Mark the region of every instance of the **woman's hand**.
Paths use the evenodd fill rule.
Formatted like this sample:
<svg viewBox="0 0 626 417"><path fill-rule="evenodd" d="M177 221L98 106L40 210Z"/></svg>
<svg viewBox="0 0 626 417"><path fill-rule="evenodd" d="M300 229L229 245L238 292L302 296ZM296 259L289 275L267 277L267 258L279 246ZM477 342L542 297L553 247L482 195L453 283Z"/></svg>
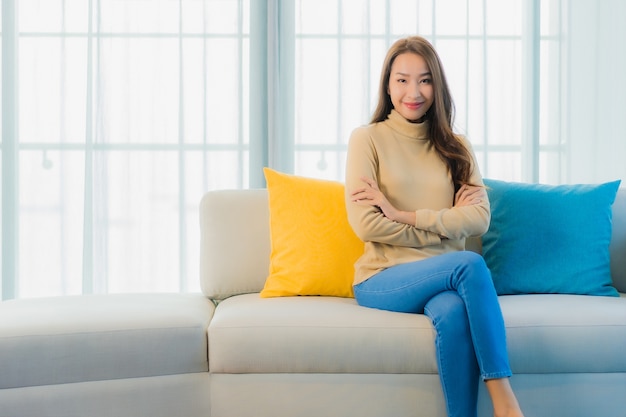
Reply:
<svg viewBox="0 0 626 417"><path fill-rule="evenodd" d="M487 194L485 188L480 186L474 186L465 184L458 190L455 196L455 201L454 206L457 207L469 206L479 204L487 199Z"/></svg>
<svg viewBox="0 0 626 417"><path fill-rule="evenodd" d="M355 189L351 194L352 201L360 205L373 206L378 208L388 217L384 210L390 211L393 207L388 201L385 195L380 190L376 181L366 177L361 177L361 179L365 185L361 188Z"/></svg>
<svg viewBox="0 0 626 417"><path fill-rule="evenodd" d="M364 187L353 190L351 194L351 198L353 202L360 205L377 207L383 214L383 215L391 220L402 223L410 224L414 224L415 220L415 214L411 212L406 212L400 211L393 206L379 188L377 182L370 178L366 177L360 177L364 184Z"/></svg>

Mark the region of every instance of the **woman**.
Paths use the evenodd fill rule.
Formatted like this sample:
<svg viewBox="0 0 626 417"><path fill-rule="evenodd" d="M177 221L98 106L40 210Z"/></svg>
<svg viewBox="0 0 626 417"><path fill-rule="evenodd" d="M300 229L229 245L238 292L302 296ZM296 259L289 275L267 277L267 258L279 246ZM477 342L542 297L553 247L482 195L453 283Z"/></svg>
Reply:
<svg viewBox="0 0 626 417"><path fill-rule="evenodd" d="M350 138L346 172L346 201L349 221L355 232L365 243L365 252L355 265L354 291L357 302L363 306L401 312L423 313L430 317L436 330L436 345L439 371L449 416L476 416L479 375L485 381L497 417L523 416L508 379L511 375L506 347L504 322L488 268L480 255L464 250L465 238L482 235L488 229L490 218L489 201L469 143L452 131L453 103L439 58L432 45L420 36L398 40L388 51L381 76L378 105L370 125L356 129Z"/></svg>

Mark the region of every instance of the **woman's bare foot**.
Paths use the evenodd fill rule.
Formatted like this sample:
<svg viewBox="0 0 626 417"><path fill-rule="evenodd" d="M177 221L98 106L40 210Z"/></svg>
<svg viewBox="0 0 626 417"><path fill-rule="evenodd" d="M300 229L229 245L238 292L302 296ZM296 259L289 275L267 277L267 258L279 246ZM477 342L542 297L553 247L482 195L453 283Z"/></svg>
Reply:
<svg viewBox="0 0 626 417"><path fill-rule="evenodd" d="M494 417L524 417L524 416L520 409L518 408L514 410L509 410L504 414L498 414L494 412Z"/></svg>
<svg viewBox="0 0 626 417"><path fill-rule="evenodd" d="M510 385L508 378L501 378L497 379L491 379L485 381L487 389L490 395L492 401L494 412L494 417L524 417L514 393Z"/></svg>

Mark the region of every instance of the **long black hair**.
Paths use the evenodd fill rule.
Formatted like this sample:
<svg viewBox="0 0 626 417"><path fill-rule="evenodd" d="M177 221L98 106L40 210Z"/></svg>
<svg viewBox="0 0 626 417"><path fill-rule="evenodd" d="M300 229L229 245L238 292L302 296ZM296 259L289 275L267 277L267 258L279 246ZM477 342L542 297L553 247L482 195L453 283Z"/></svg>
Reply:
<svg viewBox="0 0 626 417"><path fill-rule="evenodd" d="M434 97L433 103L423 119L429 121L430 137L436 150L446 163L454 183L455 191L463 185L469 183L472 170L472 155L457 135L453 132L454 104L440 59L432 44L420 36L413 36L398 40L389 48L384 62L380 80L378 103L370 122L375 123L386 120L393 107L392 101L388 91L392 65L398 56L405 53L413 53L422 57L426 62L431 73Z"/></svg>

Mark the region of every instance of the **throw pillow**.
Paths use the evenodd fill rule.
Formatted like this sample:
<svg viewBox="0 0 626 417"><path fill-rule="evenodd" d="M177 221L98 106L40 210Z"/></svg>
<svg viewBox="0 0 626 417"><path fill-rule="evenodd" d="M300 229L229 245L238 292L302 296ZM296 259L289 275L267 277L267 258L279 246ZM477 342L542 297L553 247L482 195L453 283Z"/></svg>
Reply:
<svg viewBox="0 0 626 417"><path fill-rule="evenodd" d="M621 181L617 181L596 185L587 184L554 186L539 184L515 183L485 179L491 206L491 223L488 231L483 237L483 255L492 275L497 294L554 293L619 296L611 280L609 247L612 230L612 206Z"/></svg>
<svg viewBox="0 0 626 417"><path fill-rule="evenodd" d="M354 263L364 250L364 243L357 237L348 223L344 195L344 185L338 182L301 177L282 173L266 168L264 170L269 198L271 249L269 273L260 297L301 296L315 295L324 296L353 297Z"/></svg>

